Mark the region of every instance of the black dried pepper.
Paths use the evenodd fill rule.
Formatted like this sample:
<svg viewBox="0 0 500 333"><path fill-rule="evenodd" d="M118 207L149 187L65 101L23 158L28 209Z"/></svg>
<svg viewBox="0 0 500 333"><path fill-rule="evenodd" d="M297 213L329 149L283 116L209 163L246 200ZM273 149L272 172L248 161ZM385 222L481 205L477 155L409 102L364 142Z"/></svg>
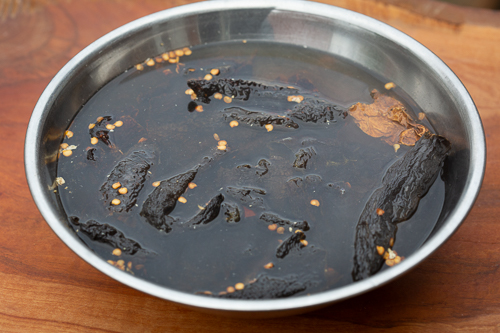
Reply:
<svg viewBox="0 0 500 333"><path fill-rule="evenodd" d="M155 188L148 196L143 205L140 215L146 218L147 222L156 228L168 232L172 229L167 224L167 215L173 211L179 198L186 190L189 183L193 181L197 173L198 168L195 168L160 182L160 185Z"/></svg>
<svg viewBox="0 0 500 333"><path fill-rule="evenodd" d="M78 217L69 217L70 224L77 233L77 235L81 232L87 235L91 240L96 241L110 245L114 248L119 248L123 253L131 255L139 252L148 253L150 252L144 249L143 249L139 243L127 237L120 231L108 224L102 224L94 220L90 220L84 223L80 222Z"/></svg>
<svg viewBox="0 0 500 333"><path fill-rule="evenodd" d="M451 148L449 141L442 137L426 132L408 152L388 169L382 180L382 186L371 195L360 217L356 230L354 264L352 275L354 282L366 278L376 273L381 267L384 260L377 252L376 246L390 248L390 238L395 238L397 228L396 224L404 221L411 217L416 210L420 200L427 192L439 174L443 164L444 160Z"/></svg>
<svg viewBox="0 0 500 333"><path fill-rule="evenodd" d="M100 189L107 207L111 211L116 212L129 211L136 203L138 194L142 189L147 176L147 173L152 164L153 152L141 150L132 153L120 161L112 170L106 180L102 185ZM113 184L120 183L120 187L127 188L127 193L123 194L119 194L117 189L113 188ZM111 201L117 198L120 200L120 204L116 205L111 204Z"/></svg>

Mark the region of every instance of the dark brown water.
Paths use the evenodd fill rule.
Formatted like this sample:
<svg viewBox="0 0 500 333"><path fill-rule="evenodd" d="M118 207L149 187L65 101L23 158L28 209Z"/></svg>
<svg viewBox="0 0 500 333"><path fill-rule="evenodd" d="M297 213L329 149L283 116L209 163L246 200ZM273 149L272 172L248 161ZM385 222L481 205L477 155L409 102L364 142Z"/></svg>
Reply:
<svg viewBox="0 0 500 333"><path fill-rule="evenodd" d="M201 79L214 67L222 72L215 78L235 78L298 88L302 94L332 102L344 108L358 102L371 103L370 91L375 88L402 101L414 117L422 110L399 88L388 91L384 89L385 79L377 77L345 60L317 51L296 46L248 42L192 47L192 55L180 57L181 65L163 62L151 67L144 65L144 70L130 69L109 82L84 105L69 128L74 135L63 142L77 146L70 157L60 156L57 174L67 182L57 189L68 216L78 216L82 222L92 219L112 225L155 255L141 256L112 256L112 246L91 241L80 232L81 239L105 260L132 262L132 273L147 280L189 293L208 290L217 293L240 282L247 284L262 273L278 277L294 273L316 282L301 294L317 292L352 283L351 276L355 228L362 210L371 193L379 186L386 169L410 148L403 146L396 153L393 147L362 132L349 116L327 123L300 123L299 129L275 127L270 133L265 128L241 123L231 128L220 112L225 108L237 106L252 110L283 112L295 105L285 99L251 97L248 101L234 100L229 104L212 98L210 104L196 103L203 106L203 112L188 112L191 96L185 94L187 79ZM193 181L198 186L184 193L186 204L178 203L170 215L178 219L170 233L161 232L150 225L139 215L143 203L154 188L151 184L187 171L218 149L214 133L227 142L227 152L202 168ZM142 147L155 151L154 161L135 206L129 212L110 213L99 189L118 161ZM425 241L438 218L444 198L444 185L439 177L410 220L400 224L394 248L400 256L409 256ZM276 258L276 249L292 232L286 227L283 235L268 229L269 224L259 219L262 212L271 212L293 221L308 221L311 228L306 232L308 245L282 259ZM219 193L240 207L241 219L238 223L228 223L221 212L216 220L195 229L182 227L182 223L197 213L213 197ZM115 147L111 148L101 142L96 145L90 144L89 125L102 116L110 116L125 123L109 134ZM231 187L251 186L265 190L261 204L246 204L226 191ZM304 169L293 168L296 153L299 149L311 146L317 151ZM255 167L261 158L270 162L269 171L261 176L256 173L261 169ZM87 159L87 148L94 148L95 162ZM289 180L297 177L303 178L300 188ZM314 199L320 202L319 208L309 203ZM264 265L273 262L273 269L264 269ZM249 164L252 168L236 168Z"/></svg>

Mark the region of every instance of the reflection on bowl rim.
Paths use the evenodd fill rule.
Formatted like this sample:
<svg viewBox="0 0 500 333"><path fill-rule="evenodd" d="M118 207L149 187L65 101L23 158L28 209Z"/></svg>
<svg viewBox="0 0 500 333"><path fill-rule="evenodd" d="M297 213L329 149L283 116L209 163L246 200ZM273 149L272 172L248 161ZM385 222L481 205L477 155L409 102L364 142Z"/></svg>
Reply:
<svg viewBox="0 0 500 333"><path fill-rule="evenodd" d="M283 1L260 0L252 2L232 1L209 1L187 5L170 9L147 16L120 27L97 40L71 59L53 79L42 94L34 110L28 128L25 145L25 165L28 182L34 199L44 218L58 236L80 257L105 274L131 287L152 295L178 303L215 312L222 310L243 313L267 313L272 316L305 312L341 300L361 294L389 282L407 272L429 256L453 234L468 214L477 196L483 179L486 157L484 133L479 115L467 91L455 74L436 56L426 48L405 34L379 21L351 11L327 5L302 1ZM464 192L454 209L447 218L446 224L418 250L398 265L362 281L313 295L273 300L237 300L219 299L189 294L164 287L132 276L113 267L100 258L82 243L72 237L67 237L70 231L56 216L45 195L36 157L40 154L36 146L41 137L41 125L47 117L47 105L51 105L59 85L71 75L72 69L81 64L91 53L109 43L114 43L122 36L158 21L165 21L173 18L205 12L214 12L234 9L257 8L272 8L277 10L297 12L345 22L359 26L376 34L398 43L429 65L456 90L467 110L471 121L469 125L471 147L469 176Z"/></svg>

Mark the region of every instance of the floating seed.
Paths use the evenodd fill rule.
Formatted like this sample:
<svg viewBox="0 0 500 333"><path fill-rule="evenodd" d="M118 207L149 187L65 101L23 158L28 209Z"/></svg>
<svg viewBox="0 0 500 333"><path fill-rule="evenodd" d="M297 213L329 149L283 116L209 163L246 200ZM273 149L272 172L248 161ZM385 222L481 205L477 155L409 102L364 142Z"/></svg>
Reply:
<svg viewBox="0 0 500 333"><path fill-rule="evenodd" d="M220 140L218 143L219 146L227 146L227 141L223 140Z"/></svg>
<svg viewBox="0 0 500 333"><path fill-rule="evenodd" d="M112 252L112 254L116 256L120 256L122 253L121 249L117 248L115 248Z"/></svg>
<svg viewBox="0 0 500 333"><path fill-rule="evenodd" d="M225 103L230 103L232 102L232 98L228 96L225 96L223 99Z"/></svg>
<svg viewBox="0 0 500 333"><path fill-rule="evenodd" d="M285 227L278 227L276 231L277 231L278 234L284 234L285 229L283 228Z"/></svg>
<svg viewBox="0 0 500 333"><path fill-rule="evenodd" d="M238 121L234 120L229 123L230 127L237 127L239 125Z"/></svg>
<svg viewBox="0 0 500 333"><path fill-rule="evenodd" d="M421 120L425 119L426 116L425 113L420 112L418 115L418 119Z"/></svg>
<svg viewBox="0 0 500 333"><path fill-rule="evenodd" d="M231 286L227 287L226 291L229 293L233 293L235 290L235 288Z"/></svg>
<svg viewBox="0 0 500 333"><path fill-rule="evenodd" d="M137 70L142 71L144 68L142 64L137 64L135 67Z"/></svg>
<svg viewBox="0 0 500 333"><path fill-rule="evenodd" d="M65 156L68 157L72 155L72 151L70 150L65 150L61 153Z"/></svg>
<svg viewBox="0 0 500 333"><path fill-rule="evenodd" d="M277 224L272 224L268 226L268 229L272 231L276 230L277 228Z"/></svg>
<svg viewBox="0 0 500 333"><path fill-rule="evenodd" d="M223 97L224 96L220 93L216 93L212 96L216 99L221 100Z"/></svg>
<svg viewBox="0 0 500 333"><path fill-rule="evenodd" d="M88 128L91 129L95 127L95 125L96 124L92 123L90 124L89 124Z"/></svg>
<svg viewBox="0 0 500 333"><path fill-rule="evenodd" d="M153 59L158 63L164 62L163 61L163 60L161 56L158 56Z"/></svg>
<svg viewBox="0 0 500 333"><path fill-rule="evenodd" d="M68 143L62 143L60 146L60 148L65 149L69 146Z"/></svg>
<svg viewBox="0 0 500 333"><path fill-rule="evenodd" d="M206 74L204 78L204 80L210 81L208 80L211 80L213 78L212 75L208 74Z"/></svg>
<svg viewBox="0 0 500 333"><path fill-rule="evenodd" d="M214 68L216 69L213 69L209 72L213 75L219 75L220 71L221 70Z"/></svg>
<svg viewBox="0 0 500 333"><path fill-rule="evenodd" d="M117 189L121 187L121 183L119 182L117 182L113 184L112 187L113 189Z"/></svg>
<svg viewBox="0 0 500 333"><path fill-rule="evenodd" d="M310 203L311 205L319 207L320 206L320 202L318 200L314 199L310 201Z"/></svg>
<svg viewBox="0 0 500 333"><path fill-rule="evenodd" d="M203 106L201 105L197 105L195 108L196 111L199 112L203 112Z"/></svg>
<svg viewBox="0 0 500 333"><path fill-rule="evenodd" d="M115 126L111 124L107 124L106 127L108 130L112 130L116 127Z"/></svg>
<svg viewBox="0 0 500 333"><path fill-rule="evenodd" d="M157 182L153 182L152 184L154 187L158 187L159 186L161 182L159 181L155 181Z"/></svg>
<svg viewBox="0 0 500 333"><path fill-rule="evenodd" d="M117 198L114 199L110 202L114 205L118 205L122 202L121 201L120 199L115 199Z"/></svg>
<svg viewBox="0 0 500 333"><path fill-rule="evenodd" d="M187 89L185 92L186 95L191 95L195 92L191 89Z"/></svg>
<svg viewBox="0 0 500 333"><path fill-rule="evenodd" d="M181 197L178 198L178 201L182 203L186 203L187 201L187 199L186 198L181 196Z"/></svg>
<svg viewBox="0 0 500 333"><path fill-rule="evenodd" d="M274 267L274 264L271 262L267 263L269 264L264 265L265 270L266 269L270 269Z"/></svg>
<svg viewBox="0 0 500 333"><path fill-rule="evenodd" d="M383 255L385 251L384 247L380 246L377 246L376 249L377 249L377 253L380 255Z"/></svg>
<svg viewBox="0 0 500 333"><path fill-rule="evenodd" d="M220 145L216 148L219 150L226 150L227 148L227 146L222 146Z"/></svg>
<svg viewBox="0 0 500 333"><path fill-rule="evenodd" d="M125 194L128 193L128 189L124 187L121 188L117 191L121 194Z"/></svg>
<svg viewBox="0 0 500 333"><path fill-rule="evenodd" d="M176 56L179 57L183 56L184 54L183 50L179 49L174 51Z"/></svg>
<svg viewBox="0 0 500 333"><path fill-rule="evenodd" d="M189 189L193 189L198 186L194 183L192 182L191 181L188 185L188 186Z"/></svg>
<svg viewBox="0 0 500 333"><path fill-rule="evenodd" d="M394 266L395 262L395 260L393 259L389 259L385 261L386 264L391 267Z"/></svg>
<svg viewBox="0 0 500 333"><path fill-rule="evenodd" d="M220 141L220 138L218 134L216 133L215 132L213 136L216 141Z"/></svg>
<svg viewBox="0 0 500 333"><path fill-rule="evenodd" d="M294 96L296 95L291 95L293 96L288 96L287 99L289 102L293 102L300 103L303 101L304 97L300 95Z"/></svg>
<svg viewBox="0 0 500 333"><path fill-rule="evenodd" d="M243 283L237 283L236 285L235 283L235 289L237 290L241 290L245 288L243 287L245 287Z"/></svg>
<svg viewBox="0 0 500 333"><path fill-rule="evenodd" d="M390 83L386 83L384 87L385 87L385 89L389 90L395 88L396 85L392 82L388 82Z"/></svg>
<svg viewBox="0 0 500 333"><path fill-rule="evenodd" d="M400 256L396 256L394 259L395 264L399 264L401 262L402 258Z"/></svg>
<svg viewBox="0 0 500 333"><path fill-rule="evenodd" d="M390 241L389 246L392 247L393 247L394 243L394 238L391 238Z"/></svg>
<svg viewBox="0 0 500 333"><path fill-rule="evenodd" d="M68 139L69 138L73 137L73 132L68 130L66 132L65 130L65 135Z"/></svg>
<svg viewBox="0 0 500 333"><path fill-rule="evenodd" d="M184 48L183 51L184 51L184 55L188 56L192 54L192 53L191 49L187 48Z"/></svg>
<svg viewBox="0 0 500 333"><path fill-rule="evenodd" d="M168 61L169 57L168 53L164 53L162 54L162 58L164 61Z"/></svg>
<svg viewBox="0 0 500 333"><path fill-rule="evenodd" d="M273 129L273 125L269 124L266 124L265 127L268 132L272 131Z"/></svg>
<svg viewBox="0 0 500 333"><path fill-rule="evenodd" d="M95 145L96 143L97 145L98 141L97 137L92 137L91 140L91 144Z"/></svg>
<svg viewBox="0 0 500 333"><path fill-rule="evenodd" d="M146 65L151 67L152 66L156 65L155 64L155 61L153 59L149 59L147 60L146 61Z"/></svg>
<svg viewBox="0 0 500 333"><path fill-rule="evenodd" d="M115 261L111 260L107 260L108 263L114 266L115 265Z"/></svg>
<svg viewBox="0 0 500 333"><path fill-rule="evenodd" d="M302 240L300 240L300 241L303 246L307 246L308 244L308 242L304 239Z"/></svg>
<svg viewBox="0 0 500 333"><path fill-rule="evenodd" d="M120 121L116 121L114 124L114 126L119 127L121 127L123 125L123 121L119 120Z"/></svg>
<svg viewBox="0 0 500 333"><path fill-rule="evenodd" d="M385 212L385 211L379 208L378 207L376 211L377 215L382 216Z"/></svg>
<svg viewBox="0 0 500 333"><path fill-rule="evenodd" d="M396 153L400 148L400 145L399 144L394 144L393 146Z"/></svg>

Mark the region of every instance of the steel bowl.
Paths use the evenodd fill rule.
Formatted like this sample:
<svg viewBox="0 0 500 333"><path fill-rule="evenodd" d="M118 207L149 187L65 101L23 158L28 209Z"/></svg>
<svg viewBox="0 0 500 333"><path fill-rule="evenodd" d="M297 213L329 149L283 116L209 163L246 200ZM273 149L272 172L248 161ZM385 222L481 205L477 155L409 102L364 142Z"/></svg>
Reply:
<svg viewBox="0 0 500 333"><path fill-rule="evenodd" d="M83 259L105 274L137 290L180 304L206 311L229 315L270 317L302 313L364 293L391 281L412 269L440 247L458 228L470 210L478 194L483 179L486 157L484 133L479 115L469 94L458 78L436 55L407 35L379 21L351 11L308 1L266 1L209 1L179 7L155 13L120 27L91 44L69 61L51 81L36 104L28 127L25 144L25 166L28 183L33 197L45 220L64 243ZM454 145L445 167L445 203L434 230L423 245L400 264L362 281L338 288L308 296L274 300L236 300L218 299L184 293L140 279L112 267L83 244L67 224L67 217L57 196L50 188L56 176L56 157L64 132L83 104L104 85L125 70L151 56L174 49L201 44L241 39L284 42L321 50L349 59L383 77L388 78L405 91L425 112L429 120L439 134L446 136Z"/></svg>

